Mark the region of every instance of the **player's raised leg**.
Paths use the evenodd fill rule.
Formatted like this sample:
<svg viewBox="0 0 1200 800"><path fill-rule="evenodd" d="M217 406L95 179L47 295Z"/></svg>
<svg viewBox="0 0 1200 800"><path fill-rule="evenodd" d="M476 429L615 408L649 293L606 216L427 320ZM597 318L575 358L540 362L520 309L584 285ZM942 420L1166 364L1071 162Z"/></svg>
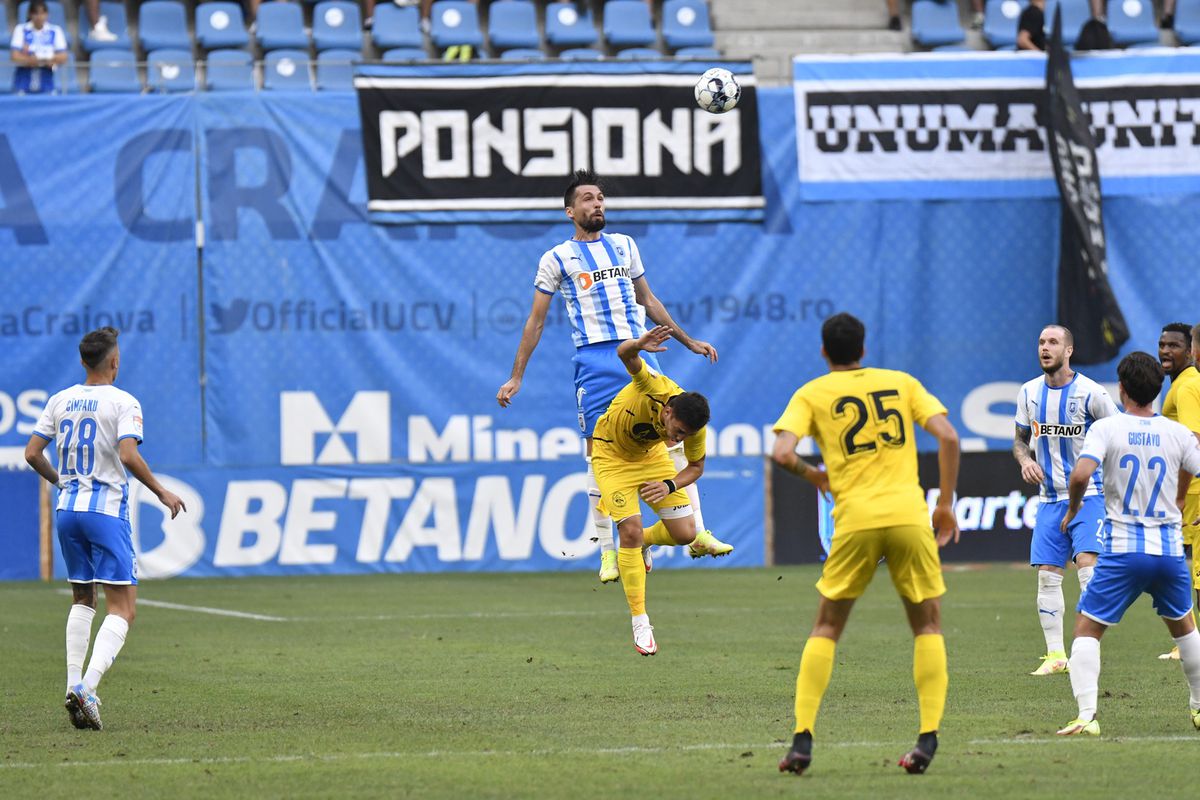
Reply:
<svg viewBox="0 0 1200 800"><path fill-rule="evenodd" d="M618 523L620 545L617 555L622 585L630 611L635 650L642 655L651 656L657 652L657 646L646 610L645 596L646 592L646 576L642 556L642 549L644 542L641 515L637 514L621 519Z"/></svg>

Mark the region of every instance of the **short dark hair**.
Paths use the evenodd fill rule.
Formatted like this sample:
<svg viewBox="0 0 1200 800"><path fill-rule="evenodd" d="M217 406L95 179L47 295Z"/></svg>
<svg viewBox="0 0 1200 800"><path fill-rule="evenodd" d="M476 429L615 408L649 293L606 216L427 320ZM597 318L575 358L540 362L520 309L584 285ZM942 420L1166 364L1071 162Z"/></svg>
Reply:
<svg viewBox="0 0 1200 800"><path fill-rule="evenodd" d="M1069 346L1073 346L1073 334L1069 328L1059 323L1050 323L1043 327L1048 328L1052 327L1060 329L1064 332L1064 336L1065 344Z"/></svg>
<svg viewBox="0 0 1200 800"><path fill-rule="evenodd" d="M1179 333L1187 339L1191 338L1191 331L1192 327L1186 323L1182 322L1172 322L1163 326L1162 333L1172 332Z"/></svg>
<svg viewBox="0 0 1200 800"><path fill-rule="evenodd" d="M1118 365L1117 372L1120 384L1129 398L1137 404L1143 406L1151 404L1160 392L1164 379L1164 373L1159 360L1147 353L1138 351L1126 355Z"/></svg>
<svg viewBox="0 0 1200 800"><path fill-rule="evenodd" d="M34 13L41 11L48 11L47 3L43 0L31 0L27 9L27 18L31 20Z"/></svg>
<svg viewBox="0 0 1200 800"><path fill-rule="evenodd" d="M565 191L564 196L564 207L570 207L574 205L576 191L580 185L596 185L604 192L604 186L600 178L597 173L590 169L578 169L572 174L572 178Z"/></svg>
<svg viewBox="0 0 1200 800"><path fill-rule="evenodd" d="M89 369L96 369L109 355L116 346L119 332L116 328L105 326L89 332L80 341L79 350L82 360Z"/></svg>
<svg viewBox="0 0 1200 800"><path fill-rule="evenodd" d="M707 399L701 394L694 392L687 392L672 397L667 401L676 419L695 433L706 426L710 419L710 409Z"/></svg>
<svg viewBox="0 0 1200 800"><path fill-rule="evenodd" d="M830 317L823 322L821 333L825 352L831 363L837 365L846 365L854 363L861 359L864 351L865 327L861 321L849 313L841 312Z"/></svg>

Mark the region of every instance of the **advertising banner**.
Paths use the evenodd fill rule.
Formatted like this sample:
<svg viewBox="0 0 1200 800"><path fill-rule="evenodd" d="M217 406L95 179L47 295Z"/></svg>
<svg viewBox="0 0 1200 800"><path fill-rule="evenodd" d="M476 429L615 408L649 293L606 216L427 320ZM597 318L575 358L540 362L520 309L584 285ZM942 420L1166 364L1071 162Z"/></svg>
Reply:
<svg viewBox="0 0 1200 800"><path fill-rule="evenodd" d="M605 177L611 190L610 206L628 220L755 220L763 218L757 96L750 63L721 64L738 75L742 93L737 108L719 115L700 110L693 96L698 73L695 63L629 61L437 66L361 65L356 71L371 219L378 222L560 221L563 189L575 169L591 168Z"/></svg>
<svg viewBox="0 0 1200 800"><path fill-rule="evenodd" d="M1044 118L1044 53L983 53L829 56L798 56L794 61L795 110L800 188L803 200L867 199L1045 197L1054 193ZM1200 189L1200 161L1194 157L1200 130L1200 52L1165 50L1133 55L1117 52L1077 57L1072 64L1095 142L1106 194L1163 194Z"/></svg>

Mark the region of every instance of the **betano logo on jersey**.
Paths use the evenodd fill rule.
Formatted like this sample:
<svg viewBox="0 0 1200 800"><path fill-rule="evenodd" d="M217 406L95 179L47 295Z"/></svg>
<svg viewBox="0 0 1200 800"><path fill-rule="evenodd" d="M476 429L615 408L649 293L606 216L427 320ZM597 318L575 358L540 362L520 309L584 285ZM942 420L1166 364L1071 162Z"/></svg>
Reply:
<svg viewBox="0 0 1200 800"><path fill-rule="evenodd" d="M1085 432L1085 427L1082 423L1078 424L1041 423L1035 420L1031 420L1032 438L1047 437L1053 437L1074 438L1082 436Z"/></svg>
<svg viewBox="0 0 1200 800"><path fill-rule="evenodd" d="M631 275L629 268L623 265L594 270L590 272L580 272L575 279L581 291L590 290L595 284L614 278L624 278L629 279ZM622 254L622 249L618 248L617 253Z"/></svg>

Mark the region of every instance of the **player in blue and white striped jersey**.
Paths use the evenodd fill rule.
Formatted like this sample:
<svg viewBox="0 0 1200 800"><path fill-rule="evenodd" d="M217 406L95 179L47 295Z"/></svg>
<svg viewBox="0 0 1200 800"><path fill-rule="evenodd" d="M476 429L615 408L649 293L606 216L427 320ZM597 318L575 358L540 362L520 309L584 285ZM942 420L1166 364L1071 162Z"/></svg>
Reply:
<svg viewBox="0 0 1200 800"><path fill-rule="evenodd" d="M1081 511L1066 537L1058 530L1067 508L1067 482L1089 428L1095 421L1118 413L1105 388L1070 368L1073 340L1071 332L1061 325L1049 325L1040 332L1038 344L1039 362L1045 375L1025 383L1018 394L1013 452L1026 482L1039 486L1040 500L1031 545L1030 564L1038 570L1037 610L1047 649L1034 675L1050 675L1067 670L1067 658L1063 641L1063 617L1066 607L1061 583L1068 560L1075 562L1081 592L1088 586L1099 548L1095 530L1104 513L1099 472L1087 491Z"/></svg>
<svg viewBox="0 0 1200 800"><path fill-rule="evenodd" d="M86 371L86 381L56 393L49 399L26 448L26 460L41 476L59 488L56 519L59 540L74 598L66 625L67 693L65 705L76 728L102 729L95 688L121 649L135 614L137 576L130 524L126 468L157 496L173 517L186 508L180 498L162 487L137 451L144 433L141 406L132 395L114 386L120 360L116 329L107 326L85 334L78 348ZM95 614L97 583L104 584L107 614L98 632L86 674L82 673ZM60 465L57 471L43 453L48 444L56 441Z"/></svg>
<svg viewBox="0 0 1200 800"><path fill-rule="evenodd" d="M646 317L671 329L671 335L691 351L716 362L718 353L710 343L690 338L674 320L650 288L637 246L631 236L605 233L605 198L600 178L590 170L576 170L564 194L565 213L574 225L574 236L547 251L539 262L531 311L525 323L509 380L498 389L497 402L507 408L519 390L529 358L538 344L553 295L561 294L565 303L576 350L574 358L577 414L588 464L589 501L596 535L601 547L601 582L615 581L619 578L610 519L596 510L600 494L591 468L591 439L594 426L618 392L628 383L628 376L615 351L621 341L638 338L646 333ZM693 485L687 487L698 531L705 531L698 493ZM679 470L688 464L679 447L670 451ZM645 354L643 358L654 372L662 373L654 354Z"/></svg>
<svg viewBox="0 0 1200 800"><path fill-rule="evenodd" d="M1200 440L1183 425L1154 413L1152 406L1165 378L1159 362L1147 353L1137 352L1127 355L1118 366L1121 399L1126 413L1098 421L1087 433L1084 445L1069 479L1069 508L1061 526L1065 532L1073 522L1098 469L1102 468L1106 514L1100 535L1104 546L1091 581L1079 602L1069 666L1072 688L1078 704L1078 716L1057 733L1061 735L1100 734L1096 719L1101 637L1144 592L1148 594L1178 646L1182 666L1190 688L1190 714L1193 725L1200 731L1200 637L1192 616L1191 578L1183 549L1181 525L1186 492L1192 476L1200 474Z"/></svg>

